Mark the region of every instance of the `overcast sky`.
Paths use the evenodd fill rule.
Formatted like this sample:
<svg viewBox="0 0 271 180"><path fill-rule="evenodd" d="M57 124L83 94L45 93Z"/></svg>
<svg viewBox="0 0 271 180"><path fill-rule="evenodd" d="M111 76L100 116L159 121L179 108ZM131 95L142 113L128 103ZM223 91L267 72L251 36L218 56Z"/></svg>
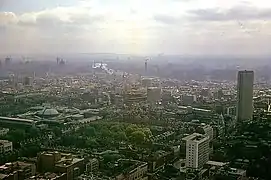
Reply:
<svg viewBox="0 0 271 180"><path fill-rule="evenodd" d="M271 50L271 1L265 0L250 0L246 1L236 0L0 0L0 53L94 53L98 52L115 53L150 54L156 53L175 54L238 54L247 55L270 54Z"/></svg>

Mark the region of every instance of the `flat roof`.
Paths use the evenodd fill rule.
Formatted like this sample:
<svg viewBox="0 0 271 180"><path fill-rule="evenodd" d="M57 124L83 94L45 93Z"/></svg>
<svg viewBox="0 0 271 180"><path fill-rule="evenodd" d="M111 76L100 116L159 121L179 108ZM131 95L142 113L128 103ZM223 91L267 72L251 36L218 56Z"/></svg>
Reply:
<svg viewBox="0 0 271 180"><path fill-rule="evenodd" d="M211 112L211 110L206 109L196 108L189 106L179 106L177 107L181 109L185 109L185 110L189 108L192 108L192 110L199 111L207 112Z"/></svg>
<svg viewBox="0 0 271 180"><path fill-rule="evenodd" d="M193 134L187 136L183 138L182 139L182 140L187 141L191 141L200 142L206 139L207 139L209 138L201 134L197 133L193 133Z"/></svg>
<svg viewBox="0 0 271 180"><path fill-rule="evenodd" d="M17 118L5 117L1 117L0 115L0 120L4 120L17 121L26 122L30 123L34 123L36 121L28 119Z"/></svg>
<svg viewBox="0 0 271 180"><path fill-rule="evenodd" d="M227 164L227 163L215 161L209 161L205 164L216 166L220 166L221 167Z"/></svg>
<svg viewBox="0 0 271 180"><path fill-rule="evenodd" d="M0 140L0 144L3 143L11 143L11 141L5 140Z"/></svg>
<svg viewBox="0 0 271 180"><path fill-rule="evenodd" d="M61 158L61 160L57 162L56 162L55 166L62 167L67 167L75 164L79 162L84 160L82 157L82 159L74 157L73 157L70 159L63 157L65 158ZM70 163L66 163L69 161L71 160L71 162Z"/></svg>

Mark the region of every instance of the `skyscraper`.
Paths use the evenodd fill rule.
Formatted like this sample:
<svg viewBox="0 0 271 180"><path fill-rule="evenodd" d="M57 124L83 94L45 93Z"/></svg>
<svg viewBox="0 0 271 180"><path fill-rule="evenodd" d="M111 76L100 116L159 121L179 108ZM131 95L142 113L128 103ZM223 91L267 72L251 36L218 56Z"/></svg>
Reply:
<svg viewBox="0 0 271 180"><path fill-rule="evenodd" d="M240 71L238 72L237 87L237 121L251 120L252 119L253 111L253 88L254 76L254 72L252 71Z"/></svg>
<svg viewBox="0 0 271 180"><path fill-rule="evenodd" d="M146 59L145 62L145 77L147 75L148 71L148 59Z"/></svg>

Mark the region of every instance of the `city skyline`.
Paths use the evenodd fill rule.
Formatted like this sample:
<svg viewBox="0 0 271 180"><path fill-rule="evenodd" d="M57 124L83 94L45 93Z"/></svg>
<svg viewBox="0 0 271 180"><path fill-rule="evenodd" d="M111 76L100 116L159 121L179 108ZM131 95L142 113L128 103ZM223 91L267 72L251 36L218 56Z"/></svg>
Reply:
<svg viewBox="0 0 271 180"><path fill-rule="evenodd" d="M83 0L79 1L73 0L44 1L24 0L17 1L13 0L2 0L0 3L0 36L1 40L0 45L1 48L0 53L29 53L33 52L42 53L57 53L61 52L76 53L86 52L91 53L121 53L144 54L156 53L177 54L234 54L253 55L268 54L269 50L268 46L270 37L269 31L271 24L269 21L271 17L271 4L263 0L235 1L231 0L227 1L219 0L206 1L200 0L180 0L158 1L151 0L147 2L141 0L137 1L133 0L127 1L103 0Z"/></svg>

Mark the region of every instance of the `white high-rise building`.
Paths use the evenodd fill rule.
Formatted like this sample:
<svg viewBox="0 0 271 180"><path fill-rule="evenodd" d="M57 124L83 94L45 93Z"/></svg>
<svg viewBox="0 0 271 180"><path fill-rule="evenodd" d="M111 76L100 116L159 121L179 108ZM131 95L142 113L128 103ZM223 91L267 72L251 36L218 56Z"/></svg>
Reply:
<svg viewBox="0 0 271 180"><path fill-rule="evenodd" d="M238 72L237 93L237 119L238 121L251 120L253 115L253 88L254 76L254 72L252 71L240 71Z"/></svg>
<svg viewBox="0 0 271 180"><path fill-rule="evenodd" d="M196 132L202 134L206 136L208 136L209 140L209 147L210 151L209 152L210 154L213 153L213 143L214 135L212 126L204 124L203 122L198 128L197 126Z"/></svg>
<svg viewBox="0 0 271 180"><path fill-rule="evenodd" d="M194 133L190 135L189 135L182 139L186 141L186 167L191 168L197 169L202 168L205 163L209 160L209 137L198 133Z"/></svg>

